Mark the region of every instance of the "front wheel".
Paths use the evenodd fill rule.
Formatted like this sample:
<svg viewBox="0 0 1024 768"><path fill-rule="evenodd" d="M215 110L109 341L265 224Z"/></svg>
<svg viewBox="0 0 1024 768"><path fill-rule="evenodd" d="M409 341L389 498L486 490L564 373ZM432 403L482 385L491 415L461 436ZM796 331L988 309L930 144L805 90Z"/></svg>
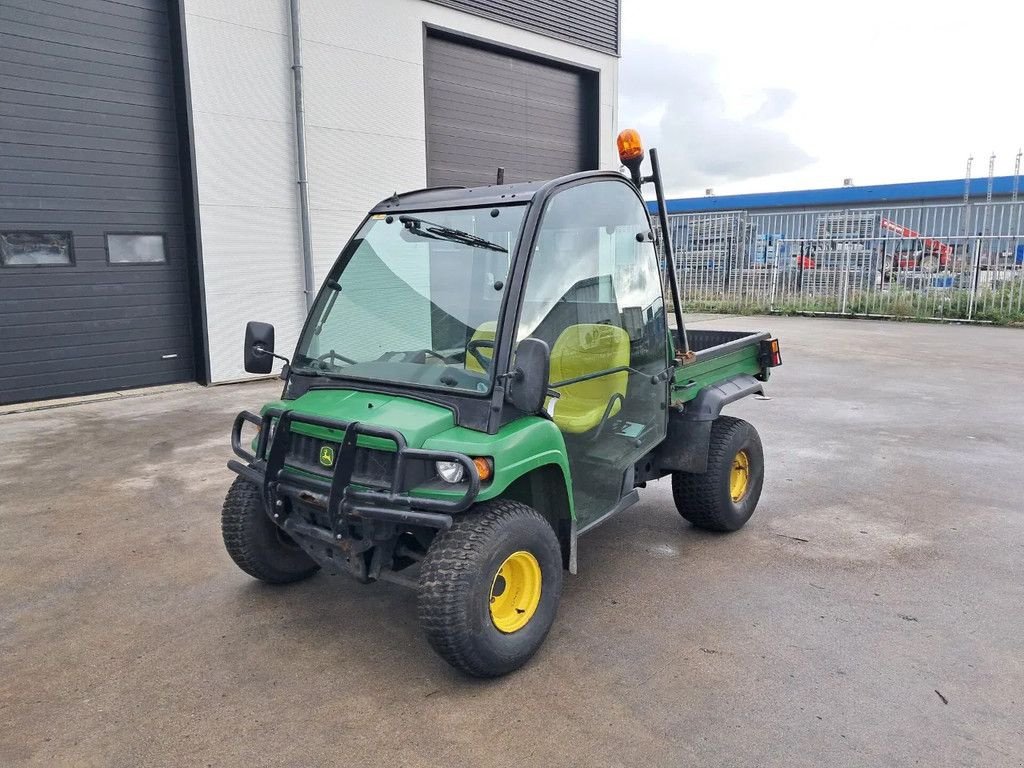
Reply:
<svg viewBox="0 0 1024 768"><path fill-rule="evenodd" d="M275 584L289 583L307 578L319 570L319 566L282 530L267 516L259 487L247 480L238 476L231 485L222 509L222 536L228 553L240 569L256 579Z"/></svg>
<svg viewBox="0 0 1024 768"><path fill-rule="evenodd" d="M529 506L509 499L479 503L471 512L457 518L451 528L435 537L424 559L420 576L419 619L433 648L455 668L477 677L497 677L524 665L543 642L555 618L562 588L562 561L559 542L549 522Z"/></svg>
<svg viewBox="0 0 1024 768"><path fill-rule="evenodd" d="M747 422L733 417L719 416L712 425L706 473L674 472L672 478L673 499L680 514L694 526L711 531L729 532L739 530L749 519L755 510L761 493L764 476L764 458L760 438L755 428Z"/></svg>

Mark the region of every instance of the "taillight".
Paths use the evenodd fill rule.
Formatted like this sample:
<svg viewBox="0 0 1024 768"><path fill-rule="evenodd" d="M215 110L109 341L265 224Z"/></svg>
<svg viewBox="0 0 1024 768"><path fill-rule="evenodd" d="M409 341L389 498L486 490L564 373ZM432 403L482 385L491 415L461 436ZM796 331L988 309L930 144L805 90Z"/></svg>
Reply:
<svg viewBox="0 0 1024 768"><path fill-rule="evenodd" d="M776 367L782 364L779 339L772 338L762 342L760 360L761 364L765 367Z"/></svg>

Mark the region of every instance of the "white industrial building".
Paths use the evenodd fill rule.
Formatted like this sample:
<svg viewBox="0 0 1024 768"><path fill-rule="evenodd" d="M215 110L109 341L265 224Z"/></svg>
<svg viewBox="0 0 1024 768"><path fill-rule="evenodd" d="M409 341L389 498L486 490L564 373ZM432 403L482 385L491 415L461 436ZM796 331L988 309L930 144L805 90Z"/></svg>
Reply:
<svg viewBox="0 0 1024 768"><path fill-rule="evenodd" d="M192 380L213 383L242 379L241 340L247 319L273 322L282 352L293 345L306 311L306 286L316 286L369 207L392 193L431 185L491 183L500 165L508 182L548 177L590 168L615 166L619 0L515 0L8 0L0 18L0 195L0 403ZM309 208L302 205L303 154Z"/></svg>

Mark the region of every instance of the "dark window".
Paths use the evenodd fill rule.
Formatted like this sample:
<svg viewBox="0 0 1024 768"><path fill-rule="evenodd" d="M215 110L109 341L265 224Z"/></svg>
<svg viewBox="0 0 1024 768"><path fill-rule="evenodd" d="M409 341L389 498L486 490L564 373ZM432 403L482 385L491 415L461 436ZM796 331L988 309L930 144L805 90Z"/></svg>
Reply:
<svg viewBox="0 0 1024 768"><path fill-rule="evenodd" d="M166 262L166 251L164 234L155 234L127 233L129 234L106 234L106 241L108 260L110 264L153 264Z"/></svg>
<svg viewBox="0 0 1024 768"><path fill-rule="evenodd" d="M72 234L68 232L9 231L0 233L0 263L4 266L66 266L74 263L72 240Z"/></svg>

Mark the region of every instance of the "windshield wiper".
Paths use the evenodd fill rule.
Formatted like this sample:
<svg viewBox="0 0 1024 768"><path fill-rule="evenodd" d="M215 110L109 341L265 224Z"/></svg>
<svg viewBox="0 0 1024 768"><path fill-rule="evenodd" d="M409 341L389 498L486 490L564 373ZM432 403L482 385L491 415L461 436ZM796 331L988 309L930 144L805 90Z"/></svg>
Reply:
<svg viewBox="0 0 1024 768"><path fill-rule="evenodd" d="M432 223L416 217L405 215L400 215L399 220L409 232L426 238L454 242L473 247L477 247L504 253L509 253L506 248L483 238L460 230Z"/></svg>

